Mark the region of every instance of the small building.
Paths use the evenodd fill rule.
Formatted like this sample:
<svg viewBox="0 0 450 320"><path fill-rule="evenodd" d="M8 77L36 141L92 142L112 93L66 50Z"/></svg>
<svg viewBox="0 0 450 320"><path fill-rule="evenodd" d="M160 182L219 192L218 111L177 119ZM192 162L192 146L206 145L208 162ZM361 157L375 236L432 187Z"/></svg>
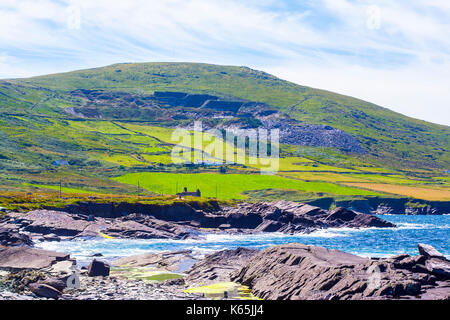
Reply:
<svg viewBox="0 0 450 320"><path fill-rule="evenodd" d="M188 196L201 197L201 193L199 189L198 189L194 192L189 192L187 191L187 187L184 187L184 188L183 192L175 194L179 197Z"/></svg>
<svg viewBox="0 0 450 320"><path fill-rule="evenodd" d="M69 165L69 162L65 160L57 160L53 161L52 165L57 166L65 166Z"/></svg>

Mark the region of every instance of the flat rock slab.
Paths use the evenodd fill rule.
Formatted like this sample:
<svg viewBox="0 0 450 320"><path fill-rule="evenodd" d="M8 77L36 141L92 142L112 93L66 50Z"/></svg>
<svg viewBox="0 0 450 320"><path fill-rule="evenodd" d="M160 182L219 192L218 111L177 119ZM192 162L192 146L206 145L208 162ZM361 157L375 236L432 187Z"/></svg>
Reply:
<svg viewBox="0 0 450 320"><path fill-rule="evenodd" d="M21 269L40 269L49 267L59 261L70 260L70 255L62 253L51 251L37 249L26 247L10 247L0 252L0 268Z"/></svg>
<svg viewBox="0 0 450 320"><path fill-rule="evenodd" d="M139 255L130 256L121 258L112 262L112 265L122 267L141 267L152 266L166 270L171 271L179 272L183 272L194 264L198 260L192 256L192 250L181 250L179 251L170 252L154 253L150 253Z"/></svg>
<svg viewBox="0 0 450 320"><path fill-rule="evenodd" d="M187 272L188 275L185 280L190 286L201 286L221 282L229 282L231 274L243 267L248 260L258 253L259 250L247 248L238 248L234 250L228 249L209 255L199 262L192 266Z"/></svg>
<svg viewBox="0 0 450 320"><path fill-rule="evenodd" d="M450 279L450 261L445 260L438 258L429 258L426 262L425 266L432 274L449 279Z"/></svg>
<svg viewBox="0 0 450 320"><path fill-rule="evenodd" d="M110 218L94 217L85 215L73 214L67 212L50 210L36 210L25 213L10 212L7 219L0 223L0 245L3 233L6 240L11 241L19 228L22 229L38 239L45 241L59 241L63 238L87 237L97 237L103 234L114 237L123 238L135 238L150 239L154 238L183 239L190 236L185 227L177 225L173 223L160 220L148 216L137 214L131 214L126 217L114 218ZM4 228L5 232L1 232ZM7 231L9 232L6 238Z"/></svg>
<svg viewBox="0 0 450 320"><path fill-rule="evenodd" d="M67 274L71 274L73 273L73 269L72 269L75 262L71 260L66 260L62 261L59 261L54 264L53 264L48 268L47 268L44 270L50 272L48 273Z"/></svg>
<svg viewBox="0 0 450 320"><path fill-rule="evenodd" d="M429 245L420 243L419 245L418 243L418 249L420 254L428 258L438 258L443 259L445 258L443 254L438 251L433 247Z"/></svg>

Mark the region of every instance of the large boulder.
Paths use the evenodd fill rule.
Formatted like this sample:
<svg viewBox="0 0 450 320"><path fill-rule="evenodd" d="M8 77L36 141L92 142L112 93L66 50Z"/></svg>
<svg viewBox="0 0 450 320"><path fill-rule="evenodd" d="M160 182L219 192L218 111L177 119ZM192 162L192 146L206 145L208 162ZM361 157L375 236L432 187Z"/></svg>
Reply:
<svg viewBox="0 0 450 320"><path fill-rule="evenodd" d="M8 247L0 252L0 268L17 269L39 269L46 268L51 266L59 261L70 260L70 255L63 253L26 247Z"/></svg>
<svg viewBox="0 0 450 320"><path fill-rule="evenodd" d="M52 287L61 292L67 287L67 284L65 280L55 278L49 278L45 280L44 279L43 284L44 284Z"/></svg>
<svg viewBox="0 0 450 320"><path fill-rule="evenodd" d="M418 249L420 254L428 258L436 258L443 259L445 258L443 254L438 251L433 247L429 245L420 243L419 245L418 243Z"/></svg>
<svg viewBox="0 0 450 320"><path fill-rule="evenodd" d="M94 259L90 264L88 268L88 276L92 277L99 276L109 276L110 272L110 267L107 263Z"/></svg>
<svg viewBox="0 0 450 320"><path fill-rule="evenodd" d="M58 290L51 286L47 284L41 283L33 283L29 285L29 287L30 291L36 294L37 296L42 297L53 299L58 299L61 295L62 293Z"/></svg>

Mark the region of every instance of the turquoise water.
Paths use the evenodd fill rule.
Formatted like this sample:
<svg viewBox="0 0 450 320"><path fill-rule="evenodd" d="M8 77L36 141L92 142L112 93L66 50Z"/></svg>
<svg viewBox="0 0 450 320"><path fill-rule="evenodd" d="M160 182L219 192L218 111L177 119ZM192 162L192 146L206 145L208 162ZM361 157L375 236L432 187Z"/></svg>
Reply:
<svg viewBox="0 0 450 320"><path fill-rule="evenodd" d="M56 242L46 242L38 243L37 246L42 248L69 253L81 263L85 263L93 259L90 256L96 253L102 253L105 260L112 260L119 257L146 253L188 249L192 249L196 254L201 255L228 248L247 247L261 249L274 245L294 242L322 246L331 249L336 249L363 256L372 257L384 257L403 253L418 254L417 243L424 243L432 245L450 259L450 215L430 216L385 215L380 217L397 224L398 228L341 229L330 229L320 230L311 234L288 235L279 233L270 233L251 235L202 234L202 240L175 240L153 239L145 240L115 239L104 239L80 240Z"/></svg>

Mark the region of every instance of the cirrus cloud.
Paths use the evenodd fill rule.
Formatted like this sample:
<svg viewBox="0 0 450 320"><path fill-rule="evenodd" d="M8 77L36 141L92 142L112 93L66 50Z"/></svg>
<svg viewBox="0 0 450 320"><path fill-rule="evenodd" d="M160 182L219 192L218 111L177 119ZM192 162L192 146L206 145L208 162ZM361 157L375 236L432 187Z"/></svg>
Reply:
<svg viewBox="0 0 450 320"><path fill-rule="evenodd" d="M166 61L189 61L248 66L267 71L293 82L347 94L373 102L408 115L439 123L450 124L450 78L450 37L450 5L444 0L387 1L347 0L288 1L186 0L147 1L143 0L114 1L108 0L91 1L84 0L4 0L0 4L0 50L0 78L30 76L99 66L121 62ZM379 13L376 29L367 26L371 15L370 6L376 6Z"/></svg>

